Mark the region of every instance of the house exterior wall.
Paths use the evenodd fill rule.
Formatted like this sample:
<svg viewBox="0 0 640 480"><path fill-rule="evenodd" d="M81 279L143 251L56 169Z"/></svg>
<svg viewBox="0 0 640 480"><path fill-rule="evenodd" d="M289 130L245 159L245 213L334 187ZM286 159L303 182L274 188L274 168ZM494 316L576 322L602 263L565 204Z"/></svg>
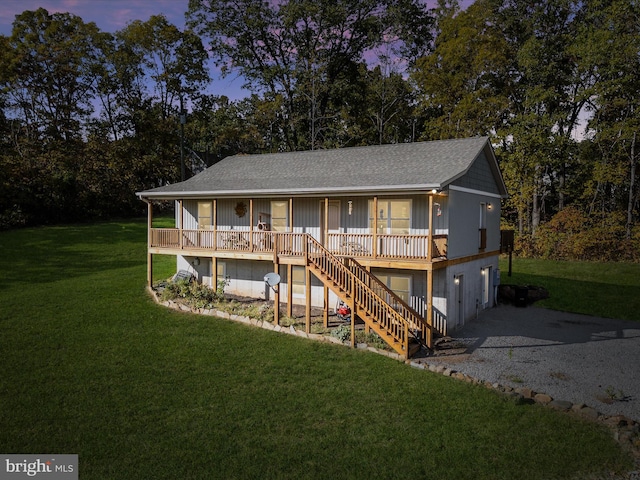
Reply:
<svg viewBox="0 0 640 480"><path fill-rule="evenodd" d="M218 199L216 212L217 228L221 230L235 229L240 230L249 230L252 223L255 229L260 215L271 215L271 199L254 199L253 204L253 222L249 221L249 199ZM339 233L371 233L369 226L369 203L374 197L347 196L343 197L332 197L331 202L338 201L340 205L339 211L340 225ZM325 200L319 197L293 198L293 212L292 231L296 233L307 233L320 241L321 233L321 226L324 222L322 216ZM381 201L411 199L410 234L428 234L429 217L428 212L428 195L414 195L410 196L394 195L396 196L379 197ZM438 196L433 214L434 235L448 234L449 213L448 206L449 202L447 196ZM198 229L198 200L183 200L182 228L188 230ZM238 217L235 211L236 206L240 201L246 205L247 213L242 217ZM180 226L180 213L179 202L176 204L175 226ZM351 213L349 207L351 201Z"/></svg>
<svg viewBox="0 0 640 480"><path fill-rule="evenodd" d="M487 241L485 251L500 250L500 199L497 195L451 187L449 191L449 210L454 213L450 215L448 238L448 259L474 255L480 252L480 236L479 231L481 223L481 205L485 206L484 216ZM487 208L490 203L492 208Z"/></svg>
<svg viewBox="0 0 640 480"><path fill-rule="evenodd" d="M449 260L498 250L500 245L500 199L495 182L489 181L490 168L482 155L466 176L458 180L442 194L433 196L432 222L434 235L448 235L447 256ZM498 268L498 256L462 262L433 272L433 301L434 315L443 318L449 332L461 327L475 317L480 309L494 306L494 273ZM273 270L273 263L269 261L234 259L218 259L219 264L223 264L228 283L225 292L255 298L273 299L273 292L265 287L264 276ZM269 224L272 198L253 199L253 219L250 215L250 199L223 198L216 200L216 225L219 230L248 230L256 227L260 215ZM310 234L318 241L322 240L325 202L325 197L293 198L293 218L287 218L292 232ZM369 226L369 213L372 196L346 196L330 197L330 203L339 202L339 233L371 233ZM375 269L371 272L376 275L396 275L410 278L410 297L408 303L423 315L426 311L427 273L421 270ZM429 196L425 195L395 195L378 197L380 201L402 199L411 199L410 234L427 234L429 225ZM211 258L200 258L200 265L195 265L194 258L178 256L178 269L192 271L200 281L215 288ZM198 229L198 200L186 200L182 202L183 211L176 207L176 225L188 230ZM324 307L324 286L312 275L311 306ZM282 279L279 289L281 301L288 299L287 267L282 265L279 272ZM486 248L479 249L481 221L486 229ZM306 300L299 291L293 291L293 304L305 304ZM328 305L332 311L338 299L334 292L329 292ZM236 207L241 201L246 207L246 215L238 217ZM276 199L290 201L288 197ZM481 215L481 204L485 211Z"/></svg>
<svg viewBox="0 0 640 480"><path fill-rule="evenodd" d="M448 331L452 331L460 328L471 320L475 318L480 310L495 307L495 296L497 285L495 278L495 273L498 269L498 255L450 266L446 270L446 277L444 284L448 295L447 323Z"/></svg>
<svg viewBox="0 0 640 480"><path fill-rule="evenodd" d="M495 178L485 154L483 150L478 156L464 176L461 177L452 182L452 185L478 191L486 192L495 195L499 195L499 190L495 180Z"/></svg>

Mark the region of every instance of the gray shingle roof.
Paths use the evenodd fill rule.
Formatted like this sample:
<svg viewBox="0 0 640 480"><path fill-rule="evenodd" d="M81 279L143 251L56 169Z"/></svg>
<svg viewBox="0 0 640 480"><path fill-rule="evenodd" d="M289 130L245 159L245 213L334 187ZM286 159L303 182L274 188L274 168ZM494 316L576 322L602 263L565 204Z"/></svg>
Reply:
<svg viewBox="0 0 640 480"><path fill-rule="evenodd" d="M247 195L258 196L308 194L339 194L347 192L418 191L444 187L467 171L478 156L485 151L490 162L494 163L498 177L496 181L503 186L492 149L486 136L473 138L338 149L251 155L237 155L226 158L186 181L138 193L141 198L169 198L211 196L240 196Z"/></svg>

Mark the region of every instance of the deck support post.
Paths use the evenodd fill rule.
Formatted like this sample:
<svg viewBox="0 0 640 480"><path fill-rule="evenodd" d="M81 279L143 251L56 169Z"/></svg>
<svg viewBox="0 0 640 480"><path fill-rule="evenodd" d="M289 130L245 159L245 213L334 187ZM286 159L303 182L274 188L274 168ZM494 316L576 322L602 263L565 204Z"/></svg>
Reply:
<svg viewBox="0 0 640 480"><path fill-rule="evenodd" d="M328 322L329 302L329 289L325 284L324 289L324 303L323 322L323 326L325 329L328 328Z"/></svg>
<svg viewBox="0 0 640 480"><path fill-rule="evenodd" d="M429 210L428 225L428 235L427 258L427 262L432 262L433 256L433 209L434 205L433 199L433 195L428 195L428 201L429 205L428 212Z"/></svg>
<svg viewBox="0 0 640 480"><path fill-rule="evenodd" d="M350 314L351 324L351 347L354 348L356 347L355 328L355 294L352 287L350 306L349 304L349 306L351 310L351 316Z"/></svg>
<svg viewBox="0 0 640 480"><path fill-rule="evenodd" d="M430 267L426 272L427 276L427 306L425 314L425 320L429 328L427 329L425 342L428 348L432 347L433 318L433 271Z"/></svg>
<svg viewBox="0 0 640 480"><path fill-rule="evenodd" d="M179 230L180 239L179 243L180 249L183 249L184 243L183 239L184 221L183 204L183 200L179 200L179 219L180 223Z"/></svg>
<svg viewBox="0 0 640 480"><path fill-rule="evenodd" d="M323 246L328 249L329 248L328 229L328 220L329 216L328 212L329 206L329 201L328 197L325 197L324 202L324 216L323 223L324 221L322 236L324 245Z"/></svg>
<svg viewBox="0 0 640 480"><path fill-rule="evenodd" d="M151 247L152 241L151 237L152 233L153 213L153 207L151 201L147 201L148 209L148 243L147 266L147 282L149 287L151 287L153 282L153 254L149 253Z"/></svg>
<svg viewBox="0 0 640 480"><path fill-rule="evenodd" d="M214 199L213 202L213 246L214 250L217 250L217 199ZM216 284L216 289L217 287L217 282Z"/></svg>
<svg viewBox="0 0 640 480"><path fill-rule="evenodd" d="M254 249L253 244L254 239L253 230L253 221L254 223L253 215L254 217L253 210L253 198L249 198L249 219L250 223L249 228L249 251L253 252Z"/></svg>
<svg viewBox="0 0 640 480"><path fill-rule="evenodd" d="M280 295L279 297L280 285L274 290L274 319L273 321L274 325L279 325L279 309ZM276 234L274 237L274 272L278 274L279 273L278 242L278 237Z"/></svg>
<svg viewBox="0 0 640 480"><path fill-rule="evenodd" d="M311 271L307 265L305 268L305 296L306 300L305 321L305 330L307 334L311 333Z"/></svg>
<svg viewBox="0 0 640 480"><path fill-rule="evenodd" d="M378 241L377 243L378 221L378 197L374 195L373 202L373 238L372 253L374 258L378 257L377 256L377 247Z"/></svg>
<svg viewBox="0 0 640 480"><path fill-rule="evenodd" d="M292 317L292 310L293 290L292 286L293 278L293 265L289 264L287 267L287 316Z"/></svg>
<svg viewBox="0 0 640 480"><path fill-rule="evenodd" d="M153 283L153 254L149 253L148 252L147 259L147 283L149 287L152 287Z"/></svg>
<svg viewBox="0 0 640 480"><path fill-rule="evenodd" d="M212 289L216 292L217 292L219 279L218 278L218 260L217 256L212 256L211 259L211 265Z"/></svg>

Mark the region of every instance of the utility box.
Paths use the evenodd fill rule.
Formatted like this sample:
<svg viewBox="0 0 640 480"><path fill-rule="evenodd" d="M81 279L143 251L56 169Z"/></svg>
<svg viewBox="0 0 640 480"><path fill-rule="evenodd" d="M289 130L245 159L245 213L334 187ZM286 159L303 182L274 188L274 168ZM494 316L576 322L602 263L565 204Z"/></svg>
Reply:
<svg viewBox="0 0 640 480"><path fill-rule="evenodd" d="M526 307L528 299L528 287L524 286L515 286L515 305L518 307Z"/></svg>

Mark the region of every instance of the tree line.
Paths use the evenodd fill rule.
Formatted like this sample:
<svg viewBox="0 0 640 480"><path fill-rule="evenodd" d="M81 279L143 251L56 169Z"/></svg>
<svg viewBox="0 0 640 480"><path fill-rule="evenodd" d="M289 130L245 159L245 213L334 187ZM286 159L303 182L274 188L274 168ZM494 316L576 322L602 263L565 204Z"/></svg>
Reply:
<svg viewBox="0 0 640 480"><path fill-rule="evenodd" d="M519 253L552 257L640 260L640 240L636 140L640 79L640 10L635 0L544 1L478 0L462 11L455 0L440 0L434 9L419 0L292 0L277 2L190 0L185 30L179 29L161 15L134 21L112 34L72 14L26 11L16 17L11 35L0 37L0 227L96 219L141 213L142 207L133 192L181 180L180 146L183 139L187 176L227 155L332 148L489 135L492 139L510 196L503 206L503 227L517 230ZM211 63L225 75L238 77L251 95L232 101L211 82Z"/></svg>

